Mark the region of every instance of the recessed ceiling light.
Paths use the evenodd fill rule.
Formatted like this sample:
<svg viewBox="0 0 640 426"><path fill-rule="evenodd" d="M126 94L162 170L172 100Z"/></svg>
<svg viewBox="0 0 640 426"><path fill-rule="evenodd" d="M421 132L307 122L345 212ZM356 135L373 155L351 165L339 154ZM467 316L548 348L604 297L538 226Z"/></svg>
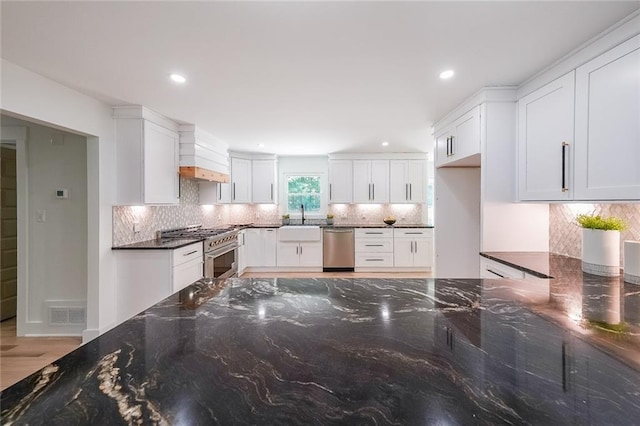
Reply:
<svg viewBox="0 0 640 426"><path fill-rule="evenodd" d="M179 74L175 74L175 73L170 75L171 80L177 83L184 83L186 82L186 78L183 76Z"/></svg>
<svg viewBox="0 0 640 426"><path fill-rule="evenodd" d="M382 141L382 146L386 146L385 147L389 145L389 142L385 141L383 143Z"/></svg>
<svg viewBox="0 0 640 426"><path fill-rule="evenodd" d="M265 146L264 143L259 143L258 146L259 148L263 148Z"/></svg>
<svg viewBox="0 0 640 426"><path fill-rule="evenodd" d="M442 72L441 72L439 76L442 79L449 79L453 77L454 75L454 71L452 70L447 70Z"/></svg>

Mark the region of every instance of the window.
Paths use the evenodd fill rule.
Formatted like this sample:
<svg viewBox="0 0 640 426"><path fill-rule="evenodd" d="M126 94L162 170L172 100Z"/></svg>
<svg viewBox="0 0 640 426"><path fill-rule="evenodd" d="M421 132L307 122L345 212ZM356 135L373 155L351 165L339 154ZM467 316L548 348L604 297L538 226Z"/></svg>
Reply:
<svg viewBox="0 0 640 426"><path fill-rule="evenodd" d="M300 206L304 204L305 212L318 213L321 211L321 180L319 175L289 175L287 178L287 211L290 213L296 213L300 211Z"/></svg>

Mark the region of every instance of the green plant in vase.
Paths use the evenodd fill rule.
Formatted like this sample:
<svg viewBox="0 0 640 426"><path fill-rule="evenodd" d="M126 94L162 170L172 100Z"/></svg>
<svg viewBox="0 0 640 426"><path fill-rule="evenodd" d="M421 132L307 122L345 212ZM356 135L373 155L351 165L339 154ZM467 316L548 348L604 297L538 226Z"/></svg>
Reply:
<svg viewBox="0 0 640 426"><path fill-rule="evenodd" d="M583 228L582 243L582 270L586 273L603 276L620 276L620 231L625 229L627 225L624 220L616 217L605 217L598 215L580 214L575 219L577 224Z"/></svg>

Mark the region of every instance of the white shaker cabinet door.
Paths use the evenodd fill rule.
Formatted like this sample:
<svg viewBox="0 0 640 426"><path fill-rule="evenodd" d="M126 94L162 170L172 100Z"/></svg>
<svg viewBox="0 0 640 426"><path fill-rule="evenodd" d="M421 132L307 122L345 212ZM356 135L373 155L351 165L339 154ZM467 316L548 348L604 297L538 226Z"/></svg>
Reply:
<svg viewBox="0 0 640 426"><path fill-rule="evenodd" d="M585 64L576 70L575 173L575 199L588 200L640 200L640 34L613 49Z"/></svg>
<svg viewBox="0 0 640 426"><path fill-rule="evenodd" d="M177 204L179 200L179 137L177 133L148 121L144 121L144 202L151 204Z"/></svg>
<svg viewBox="0 0 640 426"><path fill-rule="evenodd" d="M254 203L269 204L275 203L275 197L277 192L276 181L276 162L273 160L252 160L252 199Z"/></svg>
<svg viewBox="0 0 640 426"><path fill-rule="evenodd" d="M371 160L371 174L372 196L372 202L377 203L389 203L389 160Z"/></svg>
<svg viewBox="0 0 640 426"><path fill-rule="evenodd" d="M572 169L574 110L574 88L575 74L573 71L524 97L518 101L518 156L519 200L572 200Z"/></svg>
<svg viewBox="0 0 640 426"><path fill-rule="evenodd" d="M370 174L371 176L371 162L368 160L353 160L353 203L372 203Z"/></svg>
<svg viewBox="0 0 640 426"><path fill-rule="evenodd" d="M329 203L351 203L353 200L352 194L353 186L353 175L352 160L329 160Z"/></svg>
<svg viewBox="0 0 640 426"><path fill-rule="evenodd" d="M235 158L231 157L231 203L251 203L252 199L251 188L252 190L251 179L251 172L252 165L251 160L239 158Z"/></svg>

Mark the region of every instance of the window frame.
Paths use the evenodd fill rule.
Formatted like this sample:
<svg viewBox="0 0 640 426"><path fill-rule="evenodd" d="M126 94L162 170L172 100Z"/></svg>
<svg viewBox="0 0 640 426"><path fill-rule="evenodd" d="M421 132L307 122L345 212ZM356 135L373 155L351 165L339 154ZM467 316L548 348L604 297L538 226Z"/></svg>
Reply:
<svg viewBox="0 0 640 426"><path fill-rule="evenodd" d="M289 185L288 187L289 178L294 177L317 177L319 180L319 191L318 195L320 203L320 207L318 211L310 212L305 211L305 218L322 218L326 216L327 208L327 200L325 194L325 176L323 173L315 172L288 172L283 174L283 187L284 193L282 214L288 214L293 218L301 218L301 213L300 209L290 211L289 208Z"/></svg>

